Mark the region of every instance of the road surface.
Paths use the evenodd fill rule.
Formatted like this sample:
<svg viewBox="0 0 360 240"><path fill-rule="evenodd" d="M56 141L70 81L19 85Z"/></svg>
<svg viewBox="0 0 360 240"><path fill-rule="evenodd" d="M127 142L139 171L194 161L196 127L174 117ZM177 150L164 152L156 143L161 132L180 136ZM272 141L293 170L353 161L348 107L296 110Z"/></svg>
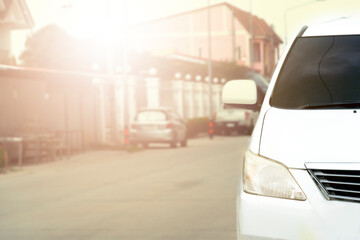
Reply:
<svg viewBox="0 0 360 240"><path fill-rule="evenodd" d="M124 240L143 239L166 240L201 239L232 240L236 239L235 215L235 203L237 188L240 177L242 156L250 138L230 136L231 137L215 137L212 141L206 138L190 140L187 148L170 149L165 145L156 145L137 153L128 153L121 151L104 151L90 152L75 156L68 160L63 160L25 167L20 170L6 174L0 174L0 240L105 240L109 239Z"/></svg>

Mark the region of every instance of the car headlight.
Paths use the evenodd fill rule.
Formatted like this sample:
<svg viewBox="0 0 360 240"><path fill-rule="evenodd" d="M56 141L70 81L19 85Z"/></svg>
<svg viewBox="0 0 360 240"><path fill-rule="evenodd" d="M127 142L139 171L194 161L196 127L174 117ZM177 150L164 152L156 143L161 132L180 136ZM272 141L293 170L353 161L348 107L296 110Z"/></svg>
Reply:
<svg viewBox="0 0 360 240"><path fill-rule="evenodd" d="M254 154L247 150L245 156L243 174L243 185L244 191L248 193L272 197L291 199L298 200L306 200L306 196L303 192L290 172L287 167L282 164L265 158Z"/></svg>

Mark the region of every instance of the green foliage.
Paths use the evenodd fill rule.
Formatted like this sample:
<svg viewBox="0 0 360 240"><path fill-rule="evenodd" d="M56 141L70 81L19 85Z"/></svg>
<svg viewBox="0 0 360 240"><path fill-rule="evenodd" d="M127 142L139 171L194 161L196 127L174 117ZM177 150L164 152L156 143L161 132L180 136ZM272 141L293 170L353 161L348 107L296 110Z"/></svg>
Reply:
<svg viewBox="0 0 360 240"><path fill-rule="evenodd" d="M136 145L132 145L132 144L126 149L124 150L127 150L129 153L133 153L138 152L143 150L143 149Z"/></svg>
<svg viewBox="0 0 360 240"><path fill-rule="evenodd" d="M198 134L203 133L208 133L209 126L208 128L209 120L209 118L207 117L203 117L201 118L196 118L188 119L187 124L187 133L189 138L192 138L197 136Z"/></svg>
<svg viewBox="0 0 360 240"><path fill-rule="evenodd" d="M0 148L0 170L4 169L5 168L9 165L9 157L8 159L7 154L5 150L5 148L4 150L1 146Z"/></svg>
<svg viewBox="0 0 360 240"><path fill-rule="evenodd" d="M54 23L53 25L49 25L43 28L29 36L26 41L25 46L26 47L20 58L24 65L34 67L40 67L56 69L71 69L74 60L74 51L76 48L76 41L71 37L63 30L56 25Z"/></svg>

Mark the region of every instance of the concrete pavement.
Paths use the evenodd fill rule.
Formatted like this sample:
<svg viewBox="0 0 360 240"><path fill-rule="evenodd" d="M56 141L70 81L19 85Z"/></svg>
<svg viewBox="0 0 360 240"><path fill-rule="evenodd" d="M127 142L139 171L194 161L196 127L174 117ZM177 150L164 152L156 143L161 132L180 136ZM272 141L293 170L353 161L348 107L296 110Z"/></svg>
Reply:
<svg viewBox="0 0 360 240"><path fill-rule="evenodd" d="M12 240L75 239L125 239L236 239L235 216L235 203L237 188L240 177L242 155L248 144L248 137L233 137L216 137L211 141L205 138L190 140L187 148L170 149L165 145L155 145L141 152L129 153L118 151L102 151L86 153L69 159L24 168L20 171L0 176L0 239Z"/></svg>

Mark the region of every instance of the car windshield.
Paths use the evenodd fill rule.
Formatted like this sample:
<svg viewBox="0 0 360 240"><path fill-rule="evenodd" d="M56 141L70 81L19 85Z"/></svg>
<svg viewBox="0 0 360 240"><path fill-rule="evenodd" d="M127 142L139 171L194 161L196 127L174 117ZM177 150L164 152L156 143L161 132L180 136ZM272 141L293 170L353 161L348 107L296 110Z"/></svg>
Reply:
<svg viewBox="0 0 360 240"><path fill-rule="evenodd" d="M275 107L290 109L309 108L342 108L350 106L354 107L354 104L347 104L360 102L360 36L325 36L323 37L312 37L298 38L294 44L281 70L271 98L271 105ZM355 107L359 107L359 104L355 104Z"/></svg>
<svg viewBox="0 0 360 240"><path fill-rule="evenodd" d="M143 122L160 121L165 121L167 118L165 113L161 111L142 111L138 113L136 119L139 122Z"/></svg>

